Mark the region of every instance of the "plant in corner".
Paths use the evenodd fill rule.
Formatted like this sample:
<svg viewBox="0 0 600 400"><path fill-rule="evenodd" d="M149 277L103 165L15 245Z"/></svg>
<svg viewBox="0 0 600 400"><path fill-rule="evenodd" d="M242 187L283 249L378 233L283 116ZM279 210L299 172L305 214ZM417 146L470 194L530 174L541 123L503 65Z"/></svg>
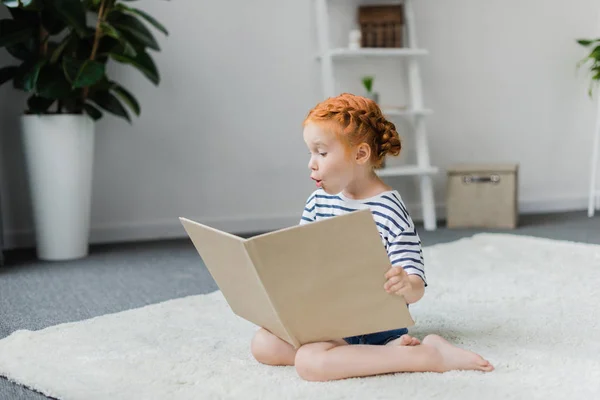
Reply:
<svg viewBox="0 0 600 400"><path fill-rule="evenodd" d="M600 38L596 39L578 39L577 42L578 43L589 50L589 54L584 58L578 62L577 67L581 68L583 65L588 64L588 69L591 75L590 86L589 84L588 93L591 98L594 90L600 83Z"/></svg>
<svg viewBox="0 0 600 400"><path fill-rule="evenodd" d="M108 77L106 67L111 60L136 68L155 85L159 85L160 77L149 50L160 51L159 46L149 27L168 34L163 25L144 11L127 5L125 0L1 0L12 17L0 20L0 47L4 47L16 60L0 69L0 85L11 81L14 88L27 93L28 97L21 121L25 158L32 198L37 252L39 259L62 260L82 257L88 255L92 168L95 122L103 117L103 111L131 121L130 112L140 116L140 106L133 94L122 85Z"/></svg>
<svg viewBox="0 0 600 400"><path fill-rule="evenodd" d="M588 49L589 53L585 58L578 62L577 67L581 68L584 64L588 64L588 70L591 76L588 89L589 98L593 98L594 91L600 83L600 38L596 39L582 39L576 40L579 44ZM590 188L588 204L588 217L592 217L595 212L597 196L596 185L596 171L598 167L599 150L600 142L600 111L600 99L597 102L597 120L594 132L592 150L592 158L590 180Z"/></svg>
<svg viewBox="0 0 600 400"><path fill-rule="evenodd" d="M377 92L373 92L373 85L374 77L372 76L366 76L362 77L362 82L365 89L365 97L366 97L378 103L379 99L379 95Z"/></svg>

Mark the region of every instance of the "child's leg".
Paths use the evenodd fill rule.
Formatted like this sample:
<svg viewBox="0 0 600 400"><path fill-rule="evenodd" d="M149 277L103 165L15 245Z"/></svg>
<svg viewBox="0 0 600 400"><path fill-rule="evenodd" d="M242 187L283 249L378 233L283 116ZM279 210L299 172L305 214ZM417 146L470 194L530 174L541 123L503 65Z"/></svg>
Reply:
<svg viewBox="0 0 600 400"><path fill-rule="evenodd" d="M296 368L300 376L304 379L312 381L323 381L398 372L443 372L451 370L472 370L489 371L493 370L493 366L477 354L455 347L437 335L429 335L423 341L421 345L411 346L381 346L363 345L339 346L333 342L312 343L303 346L297 351L295 361Z"/></svg>
<svg viewBox="0 0 600 400"><path fill-rule="evenodd" d="M269 365L288 365L293 366L295 363L296 350L293 346L279 338L264 328L260 328L255 334L251 343L251 351L256 360L261 363ZM388 343L388 345L407 346L413 346L421 343L416 339L407 334L400 338ZM337 345L346 345L347 343L343 340L337 340L331 342Z"/></svg>
<svg viewBox="0 0 600 400"><path fill-rule="evenodd" d="M251 343L251 351L256 360L261 363L269 365L294 365L296 350L293 346L261 327L256 333Z"/></svg>

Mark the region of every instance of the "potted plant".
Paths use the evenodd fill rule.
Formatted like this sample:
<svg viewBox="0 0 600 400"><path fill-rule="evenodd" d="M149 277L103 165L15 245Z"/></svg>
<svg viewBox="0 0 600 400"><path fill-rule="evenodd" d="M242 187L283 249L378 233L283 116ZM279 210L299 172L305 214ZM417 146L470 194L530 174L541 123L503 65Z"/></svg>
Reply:
<svg viewBox="0 0 600 400"><path fill-rule="evenodd" d="M362 82L366 92L364 96L372 100L377 103L379 102L379 95L377 92L373 92L373 85L374 77L372 76L365 76L362 78Z"/></svg>
<svg viewBox="0 0 600 400"><path fill-rule="evenodd" d="M146 23L167 35L166 29L153 17L118 0L2 0L3 5L8 8L11 18L0 20L0 47L4 47L16 60L0 69L0 84L12 82L13 87L28 94L25 110L20 118L26 165L32 199L37 255L42 260L63 260L83 257L88 254L93 156L95 122L103 117L104 111L132 122L130 113L140 116L139 102L126 88L108 77L105 66L112 60L135 67L157 86L160 80L157 68L148 50L161 50Z"/></svg>
<svg viewBox="0 0 600 400"><path fill-rule="evenodd" d="M594 90L600 83L600 38L595 39L580 39L576 42L588 49L589 54L578 63L578 68L588 63L588 70L591 76L588 89L589 98L593 98ZM597 198L596 183L598 166L600 155L600 99L597 103L597 119L592 148L592 155L589 198L588 203L588 216L591 217L595 214L595 206Z"/></svg>
<svg viewBox="0 0 600 400"><path fill-rule="evenodd" d="M590 84L588 89L588 93L590 97L592 97L594 88L600 83L600 38L596 39L578 39L577 42L581 45L589 50L589 54L578 63L577 66L579 68L588 63L588 69L591 75Z"/></svg>

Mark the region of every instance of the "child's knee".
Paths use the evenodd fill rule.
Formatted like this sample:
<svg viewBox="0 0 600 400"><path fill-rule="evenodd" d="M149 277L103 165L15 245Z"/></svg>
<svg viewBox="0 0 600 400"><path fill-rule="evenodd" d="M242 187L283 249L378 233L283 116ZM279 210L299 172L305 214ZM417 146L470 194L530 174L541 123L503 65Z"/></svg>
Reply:
<svg viewBox="0 0 600 400"><path fill-rule="evenodd" d="M330 379L327 375L328 369L326 363L327 362L326 351L332 347L330 346L323 346L324 343L305 344L297 350L295 360L295 365L298 375L303 379L309 381L326 381Z"/></svg>
<svg viewBox="0 0 600 400"><path fill-rule="evenodd" d="M251 352L255 359L261 363L270 364L270 362L273 357L274 352L272 348L273 346L273 341L270 337L271 334L267 331L261 327L255 334L251 342Z"/></svg>
<svg viewBox="0 0 600 400"><path fill-rule="evenodd" d="M289 345L283 342L277 337L265 329L261 328L255 334L251 343L251 353L258 362L269 365L275 365L290 364L293 360L293 353L290 357L289 353ZM291 357L291 361L287 360Z"/></svg>

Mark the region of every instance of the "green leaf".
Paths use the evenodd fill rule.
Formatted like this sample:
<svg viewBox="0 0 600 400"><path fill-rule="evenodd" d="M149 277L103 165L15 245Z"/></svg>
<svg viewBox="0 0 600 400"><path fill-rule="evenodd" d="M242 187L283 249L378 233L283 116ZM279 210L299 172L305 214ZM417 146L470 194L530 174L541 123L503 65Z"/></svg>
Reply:
<svg viewBox="0 0 600 400"><path fill-rule="evenodd" d="M107 36L111 37L119 41L123 47L124 51L124 54L128 56L135 57L137 53L133 45L117 30L113 26L106 22L102 22L101 27L102 33Z"/></svg>
<svg viewBox="0 0 600 400"><path fill-rule="evenodd" d="M5 47L9 54L10 54L17 59L23 61L31 59L37 55L37 50L34 38L33 37L23 42L14 44L10 46Z"/></svg>
<svg viewBox="0 0 600 400"><path fill-rule="evenodd" d="M103 116L102 112L92 105L93 104L85 103L83 106L83 107L86 113L95 121L99 120Z"/></svg>
<svg viewBox="0 0 600 400"><path fill-rule="evenodd" d="M0 69L0 85L2 85L8 81L9 81L14 78L18 70L18 66L8 66Z"/></svg>
<svg viewBox="0 0 600 400"><path fill-rule="evenodd" d="M6 48L7 52L17 59L23 61L31 57L32 56L32 52L26 47L24 43L18 43L16 44L11 46L7 46Z"/></svg>
<svg viewBox="0 0 600 400"><path fill-rule="evenodd" d="M121 35L110 23L106 22L101 22L100 27L103 34L114 38L118 40L122 37Z"/></svg>
<svg viewBox="0 0 600 400"><path fill-rule="evenodd" d="M55 101L54 99L43 98L35 95L30 97L27 101L27 103L29 110L36 114L40 114L45 113L48 109Z"/></svg>
<svg viewBox="0 0 600 400"><path fill-rule="evenodd" d="M18 66L18 68L14 76L13 81L13 86L15 89L24 90L24 81L26 76L33 67L34 67L35 63L34 59L28 59Z"/></svg>
<svg viewBox="0 0 600 400"><path fill-rule="evenodd" d="M100 91L109 91L118 85L114 82L110 82L107 78L105 74L101 79L92 86L89 88L90 94L91 92Z"/></svg>
<svg viewBox="0 0 600 400"><path fill-rule="evenodd" d="M132 36L145 46L156 50L160 50L160 47L152 34L145 25L134 16L118 12L110 13L107 19L115 29L123 33L125 32Z"/></svg>
<svg viewBox="0 0 600 400"><path fill-rule="evenodd" d="M38 96L51 99L64 99L77 94L77 92L72 90L71 85L66 79L62 70L57 66L51 65L47 65L40 73L37 86L37 92Z"/></svg>
<svg viewBox="0 0 600 400"><path fill-rule="evenodd" d="M129 57L123 54L113 52L109 54L115 61L123 63L132 65L145 75L148 79L156 85L158 85L160 81L160 77L158 71L154 62L150 55L145 52L139 53L134 57Z"/></svg>
<svg viewBox="0 0 600 400"><path fill-rule="evenodd" d="M63 39L57 47L53 52L50 59L50 63L54 64L55 63L57 62L65 49L69 44L71 41L73 37L72 35L68 35L63 38Z"/></svg>
<svg viewBox="0 0 600 400"><path fill-rule="evenodd" d="M86 60L81 66L73 82L72 87L75 88L90 86L97 82L104 76L105 72L105 65L96 61Z"/></svg>
<svg viewBox="0 0 600 400"><path fill-rule="evenodd" d="M50 4L53 8L55 13L69 26L73 28L80 36L85 36L88 34L85 11L83 4L80 0L53 0Z"/></svg>
<svg viewBox="0 0 600 400"><path fill-rule="evenodd" d="M126 12L137 15L145 20L157 29L166 35L168 35L167 29L158 21L153 17L145 12L139 9L130 7L120 3L115 6L115 8L120 10Z"/></svg>
<svg viewBox="0 0 600 400"><path fill-rule="evenodd" d="M77 60L71 57L64 56L62 66L65 78L72 84L74 83L81 68L84 62L83 60Z"/></svg>
<svg viewBox="0 0 600 400"><path fill-rule="evenodd" d="M35 90L40 72L42 68L47 62L44 58L36 62L32 69L31 69L25 74L23 82L23 90L27 91L27 92Z"/></svg>
<svg viewBox="0 0 600 400"><path fill-rule="evenodd" d="M23 42L32 37L34 33L34 28L25 22L25 21L8 19L0 20L0 47L4 47Z"/></svg>
<svg viewBox="0 0 600 400"><path fill-rule="evenodd" d="M140 114L140 108L139 104L133 95L123 87L119 85L117 85L113 88L113 92L119 96L122 101L130 107L137 116L141 115Z"/></svg>
<svg viewBox="0 0 600 400"><path fill-rule="evenodd" d="M592 50L588 57L594 60L600 60L600 45L598 45Z"/></svg>
<svg viewBox="0 0 600 400"><path fill-rule="evenodd" d="M374 77L372 76L366 76L362 78L362 82L367 92L371 93Z"/></svg>
<svg viewBox="0 0 600 400"><path fill-rule="evenodd" d="M578 43L581 45L586 47L589 46L594 43L600 41L600 39L591 39L593 40L587 39L578 39L577 42Z"/></svg>
<svg viewBox="0 0 600 400"><path fill-rule="evenodd" d="M94 92L89 99L103 109L115 115L123 118L131 122L130 117L126 110L123 106L115 96L109 92L105 91Z"/></svg>

